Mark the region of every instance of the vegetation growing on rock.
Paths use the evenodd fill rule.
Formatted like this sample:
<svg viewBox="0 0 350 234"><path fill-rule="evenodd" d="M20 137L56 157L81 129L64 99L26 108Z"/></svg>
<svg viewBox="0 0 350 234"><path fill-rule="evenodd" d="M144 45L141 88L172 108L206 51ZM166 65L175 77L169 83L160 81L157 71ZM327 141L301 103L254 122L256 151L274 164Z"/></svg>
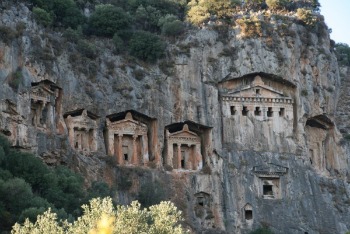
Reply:
<svg viewBox="0 0 350 234"><path fill-rule="evenodd" d="M88 200L94 197L105 196L109 196L112 192L104 182L93 183L92 187L86 192L83 186L83 180L81 176L74 173L66 167L62 166L55 168L49 168L40 159L31 154L21 152L11 149L9 144L3 136L0 136L0 230L9 230L14 223L28 218L32 221L35 221L37 215L42 213L49 208L56 212L58 217L71 220L74 217L81 214L80 206Z"/></svg>

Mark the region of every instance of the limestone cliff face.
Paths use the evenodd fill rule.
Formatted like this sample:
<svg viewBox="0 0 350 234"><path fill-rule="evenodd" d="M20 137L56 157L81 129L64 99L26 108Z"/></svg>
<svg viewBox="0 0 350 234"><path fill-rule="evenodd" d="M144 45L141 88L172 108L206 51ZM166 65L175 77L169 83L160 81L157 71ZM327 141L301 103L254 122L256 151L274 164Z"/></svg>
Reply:
<svg viewBox="0 0 350 234"><path fill-rule="evenodd" d="M87 183L101 178L112 184L118 184L127 179L132 182L128 189L120 189L116 198L122 203L129 202L146 182L158 180L164 185L168 195L184 212L189 227L196 232L208 232L245 233L262 225L268 225L276 233L343 233L350 228L350 211L348 207L350 188L347 182L349 150L334 121L340 118L336 111L341 83L337 62L331 47L327 29L322 23L313 31L293 20L283 21L257 14L259 19L270 25L270 31L265 31L262 37L243 37L239 27L208 26L197 30L191 30L168 46L167 57L157 64L146 64L122 55L112 54L110 42L103 39L94 40L100 54L94 61L75 56L74 46L63 39L61 33L48 31L38 26L33 20L29 9L22 3L15 5L4 2L0 24L16 30L20 24L26 27L13 40L0 42L0 65L1 99L0 131L8 136L14 146L36 153L49 164L66 164L85 175ZM134 151L143 152L148 148L147 160L139 159L139 166L116 166L109 154L110 149L119 149L125 160L130 156L123 148L118 148L118 141L108 147L106 130L108 121L121 121L127 110L133 110L133 120L143 122L152 132L147 138L149 143ZM167 132L178 131L176 123L188 123L190 130L201 137L202 166L197 170L172 170L165 165ZM34 98L34 87L46 93L48 105L44 105L40 97ZM35 114L40 110L46 112L46 119L41 118L37 124ZM79 117L83 123L75 125L70 122ZM20 82L15 86L16 72L20 72ZM347 108L346 98L342 98L344 115ZM129 139L131 144L140 140L136 137ZM173 166L182 167L180 158Z"/></svg>

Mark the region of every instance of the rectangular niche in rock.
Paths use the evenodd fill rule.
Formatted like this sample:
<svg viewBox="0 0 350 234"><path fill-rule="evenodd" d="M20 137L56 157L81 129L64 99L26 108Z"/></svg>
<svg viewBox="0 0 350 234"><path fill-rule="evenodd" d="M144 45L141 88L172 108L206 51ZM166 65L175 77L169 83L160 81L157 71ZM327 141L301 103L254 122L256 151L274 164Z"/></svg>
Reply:
<svg viewBox="0 0 350 234"><path fill-rule="evenodd" d="M334 158L335 152L334 145L336 145L334 130L334 123L326 114L322 114L308 118L305 125L305 130L307 141L307 145L309 149L309 158L310 162L314 169L320 173L328 173L329 167L327 170L327 166L334 165ZM339 165L339 162L335 163Z"/></svg>
<svg viewBox="0 0 350 234"><path fill-rule="evenodd" d="M106 129L105 134L107 155L116 157L118 165L133 165L137 166L142 165L146 165L150 160L155 162L157 165L160 161L160 156L158 151L157 132L157 123L155 119L133 110L130 110L106 116Z"/></svg>
<svg viewBox="0 0 350 234"><path fill-rule="evenodd" d="M54 126L55 122L55 118L57 118L57 113L59 109L57 99L59 99L61 92L61 88L53 82L49 80L43 80L39 82L35 82L31 83L32 87L31 88L30 96L31 102L30 121L33 126L37 127L41 127L45 128Z"/></svg>
<svg viewBox="0 0 350 234"><path fill-rule="evenodd" d="M97 151L97 124L98 116L85 109L78 109L73 111L67 112L64 115L65 122L68 130L69 140L71 147L76 150L84 153L88 153Z"/></svg>
<svg viewBox="0 0 350 234"><path fill-rule="evenodd" d="M253 209L251 205L252 204L247 203L244 207L244 219L247 221L252 221L253 219Z"/></svg>
<svg viewBox="0 0 350 234"><path fill-rule="evenodd" d="M164 161L165 165L172 167L173 169L194 170L198 170L202 169L204 162L207 157L208 152L211 152L211 128L206 126L195 123L191 121L181 122L172 124L165 127L165 137L166 135L165 144L166 149L165 152Z"/></svg>
<svg viewBox="0 0 350 234"><path fill-rule="evenodd" d="M197 220L200 224L200 225L205 227L206 228L213 228L214 226L214 221L215 219L212 208L212 198L210 194L203 192L199 192L193 195L195 199L194 202L194 207L193 205L195 215Z"/></svg>
<svg viewBox="0 0 350 234"><path fill-rule="evenodd" d="M281 177L287 173L288 169L288 168L278 165L271 163L269 163L265 165L255 166L253 170L258 179L258 188L259 194L262 198L267 199L281 199L282 197L283 191L282 187Z"/></svg>

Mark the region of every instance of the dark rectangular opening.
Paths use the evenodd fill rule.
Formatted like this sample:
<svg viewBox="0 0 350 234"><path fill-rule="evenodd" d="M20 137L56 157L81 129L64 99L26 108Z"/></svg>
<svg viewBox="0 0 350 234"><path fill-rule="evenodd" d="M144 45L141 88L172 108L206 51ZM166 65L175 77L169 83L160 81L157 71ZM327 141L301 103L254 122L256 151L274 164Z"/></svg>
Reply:
<svg viewBox="0 0 350 234"><path fill-rule="evenodd" d="M260 89L256 89L256 94L259 95L260 95Z"/></svg>
<svg viewBox="0 0 350 234"><path fill-rule="evenodd" d="M247 116L248 114L248 110L246 106L243 106L242 113L243 116Z"/></svg>
<svg viewBox="0 0 350 234"><path fill-rule="evenodd" d="M252 220L253 218L253 214L252 210L245 210L245 219L248 220Z"/></svg>
<svg viewBox="0 0 350 234"><path fill-rule="evenodd" d="M185 168L185 160L183 158L181 161L181 168Z"/></svg>
<svg viewBox="0 0 350 234"><path fill-rule="evenodd" d="M254 113L256 116L260 116L261 114L261 112L260 107L256 107Z"/></svg>
<svg viewBox="0 0 350 234"><path fill-rule="evenodd" d="M273 114L272 107L268 107L267 116L268 117L273 117Z"/></svg>
<svg viewBox="0 0 350 234"><path fill-rule="evenodd" d="M236 111L235 106L231 106L230 109L230 111L231 115L235 115L236 113Z"/></svg>
<svg viewBox="0 0 350 234"><path fill-rule="evenodd" d="M128 154L124 154L124 160L127 161L128 161Z"/></svg>
<svg viewBox="0 0 350 234"><path fill-rule="evenodd" d="M285 108L280 108L279 115L281 117L283 117L285 114Z"/></svg>
<svg viewBox="0 0 350 234"><path fill-rule="evenodd" d="M263 195L269 196L273 196L273 186L271 185L263 185Z"/></svg>

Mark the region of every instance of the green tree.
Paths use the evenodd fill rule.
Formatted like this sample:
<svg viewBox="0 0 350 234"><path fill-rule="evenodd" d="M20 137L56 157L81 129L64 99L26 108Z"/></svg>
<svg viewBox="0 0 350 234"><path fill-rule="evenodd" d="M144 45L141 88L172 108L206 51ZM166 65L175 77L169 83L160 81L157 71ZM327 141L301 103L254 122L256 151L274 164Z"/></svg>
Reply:
<svg viewBox="0 0 350 234"><path fill-rule="evenodd" d="M141 27L141 29L149 31L154 31L158 30L158 22L161 17L162 14L161 13L157 8L151 6L147 6L145 7L142 5L140 5L137 9L134 15L135 22Z"/></svg>
<svg viewBox="0 0 350 234"><path fill-rule="evenodd" d="M238 0L192 0L188 3L189 9L187 13L187 19L192 23L198 25L206 21L211 17L209 16L215 16L219 19L226 19L231 17L235 11L235 8L240 5L240 1Z"/></svg>
<svg viewBox="0 0 350 234"><path fill-rule="evenodd" d="M171 36L175 36L181 34L184 29L184 25L175 15L167 14L167 15L159 19L158 24L161 28L161 31L163 35Z"/></svg>
<svg viewBox="0 0 350 234"><path fill-rule="evenodd" d="M34 7L33 10L33 14L35 19L38 23L43 25L43 26L47 27L52 25L53 19L51 15L46 11L43 9L38 7Z"/></svg>
<svg viewBox="0 0 350 234"><path fill-rule="evenodd" d="M124 50L124 42L120 36L116 33L115 33L112 40L113 40L113 43L115 47L115 51L118 52L120 52Z"/></svg>
<svg viewBox="0 0 350 234"><path fill-rule="evenodd" d="M166 45L158 36L146 31L139 31L134 34L129 43L130 47L130 54L140 59L151 62L155 62L156 60L164 55L164 52Z"/></svg>
<svg viewBox="0 0 350 234"><path fill-rule="evenodd" d="M350 66L350 46L345 43L337 43L335 46L335 53L339 64L343 66Z"/></svg>
<svg viewBox="0 0 350 234"><path fill-rule="evenodd" d="M84 214L71 224L66 221L58 221L56 213L52 213L50 209L42 215L39 215L35 223L31 222L27 219L23 225L16 223L13 227L12 234L33 233L70 233L74 234L97 233L107 233L130 234L144 233L155 234L179 234L186 233L178 222L182 221L181 212L170 202L162 202L158 205L152 206L148 209L141 209L141 205L137 201L133 201L130 206L119 206L115 210L111 198L95 198L90 201L89 205L83 205Z"/></svg>
<svg viewBox="0 0 350 234"><path fill-rule="evenodd" d="M89 27L91 27L91 33L100 36L104 36L111 37L120 30L126 29L130 26L131 18L123 9L109 4L101 5L96 6L96 10L91 16L89 20Z"/></svg>

